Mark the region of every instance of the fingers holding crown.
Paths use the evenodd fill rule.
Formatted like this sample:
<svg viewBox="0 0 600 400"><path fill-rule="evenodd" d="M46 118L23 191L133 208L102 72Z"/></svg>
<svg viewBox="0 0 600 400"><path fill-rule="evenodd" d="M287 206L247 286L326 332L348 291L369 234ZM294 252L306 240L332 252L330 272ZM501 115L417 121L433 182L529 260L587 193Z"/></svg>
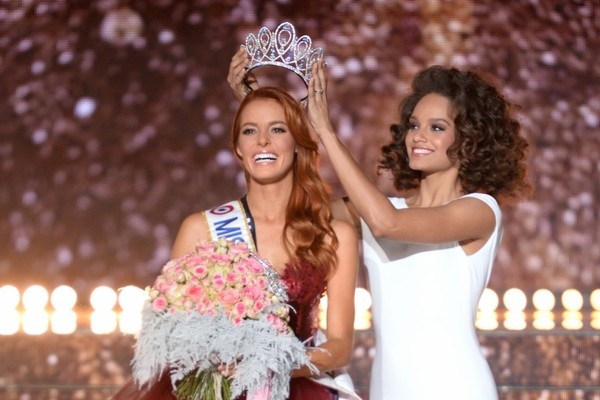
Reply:
<svg viewBox="0 0 600 400"><path fill-rule="evenodd" d="M248 70L250 59L245 46L241 46L239 50L234 54L231 60L227 77L227 81L238 99L241 100L246 96L249 91L254 90L258 88L258 83L255 76L250 72Z"/></svg>
<svg viewBox="0 0 600 400"><path fill-rule="evenodd" d="M324 98L326 93L327 87L327 83L324 68L325 70L325 63L323 58L320 58L312 67L312 77L309 82L309 99L311 98L316 99L320 97Z"/></svg>

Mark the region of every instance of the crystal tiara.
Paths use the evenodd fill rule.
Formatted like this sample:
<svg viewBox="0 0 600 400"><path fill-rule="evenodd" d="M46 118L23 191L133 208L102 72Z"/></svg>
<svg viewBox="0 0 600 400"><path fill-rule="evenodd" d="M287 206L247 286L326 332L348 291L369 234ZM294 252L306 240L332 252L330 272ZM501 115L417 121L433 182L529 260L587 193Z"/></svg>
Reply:
<svg viewBox="0 0 600 400"><path fill-rule="evenodd" d="M294 26L288 22L282 22L273 33L266 27L261 27L257 35L251 33L247 35L245 45L246 51L250 58L247 72L259 67L268 65L282 67L291 71L298 75L307 87L312 74L312 66L316 62L323 56L323 50L320 48L312 48L312 40L307 34L297 38Z"/></svg>

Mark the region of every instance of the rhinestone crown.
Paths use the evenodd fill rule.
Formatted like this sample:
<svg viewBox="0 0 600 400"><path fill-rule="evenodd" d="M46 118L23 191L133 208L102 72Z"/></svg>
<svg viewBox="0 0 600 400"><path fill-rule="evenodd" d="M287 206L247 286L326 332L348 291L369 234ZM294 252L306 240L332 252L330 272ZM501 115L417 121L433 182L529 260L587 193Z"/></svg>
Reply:
<svg viewBox="0 0 600 400"><path fill-rule="evenodd" d="M316 62L323 56L323 50L320 48L312 48L312 40L307 34L297 38L294 26L288 22L284 22L278 26L274 32L265 27L261 27L257 35L251 33L247 35L245 47L250 59L248 66L248 72L258 67L268 65L276 66L285 68L297 74L304 82L307 87L312 74L312 66Z"/></svg>

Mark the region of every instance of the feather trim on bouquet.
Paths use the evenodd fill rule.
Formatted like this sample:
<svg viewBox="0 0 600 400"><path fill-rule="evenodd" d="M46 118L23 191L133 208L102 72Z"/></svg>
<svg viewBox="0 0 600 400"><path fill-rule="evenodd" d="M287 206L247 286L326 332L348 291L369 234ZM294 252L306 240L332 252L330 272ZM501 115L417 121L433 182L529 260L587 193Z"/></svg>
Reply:
<svg viewBox="0 0 600 400"><path fill-rule="evenodd" d="M286 399L289 393L290 371L305 365L316 371L308 358L304 344L298 340L287 324L289 320L289 307L281 300L287 300L282 292L278 276L266 270L269 266L259 259L242 243L233 243L221 238L219 241L199 244L196 250L166 264L152 288L148 288L149 300L144 306L141 330L136 343L133 361L133 377L139 386L151 384L164 373L170 374L176 396L184 391L176 389L182 381L191 379L193 392L214 390L200 378L211 371L219 382L230 386L222 393L210 394L211 398L232 399L246 392L250 395L261 392L268 384L269 400ZM235 369L233 377L226 379L215 370L222 363ZM181 395L181 399L205 398Z"/></svg>

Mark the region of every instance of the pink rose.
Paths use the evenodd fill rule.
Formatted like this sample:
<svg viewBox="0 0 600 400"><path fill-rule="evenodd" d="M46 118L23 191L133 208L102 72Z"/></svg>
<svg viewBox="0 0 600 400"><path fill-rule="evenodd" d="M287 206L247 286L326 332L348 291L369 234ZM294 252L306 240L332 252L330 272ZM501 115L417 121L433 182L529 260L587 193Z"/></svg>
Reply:
<svg viewBox="0 0 600 400"><path fill-rule="evenodd" d="M231 246L229 250L229 253L233 259L237 260L248 257L249 251L249 250L246 244L242 242L236 242L231 245Z"/></svg>
<svg viewBox="0 0 600 400"><path fill-rule="evenodd" d="M231 260L231 257L227 254L222 254L214 253L210 255L211 262L212 261L221 265L226 265L230 264Z"/></svg>
<svg viewBox="0 0 600 400"><path fill-rule="evenodd" d="M247 309L246 304L243 302L239 302L234 305L234 313L238 315L244 317L247 311Z"/></svg>
<svg viewBox="0 0 600 400"><path fill-rule="evenodd" d="M263 273L263 268L261 264L259 262L252 258L253 259L249 259L244 263L249 272L253 274L258 275Z"/></svg>
<svg viewBox="0 0 600 400"><path fill-rule="evenodd" d="M162 296L159 296L152 301L152 308L157 311L164 311L166 308L168 304L166 299Z"/></svg>
<svg viewBox="0 0 600 400"><path fill-rule="evenodd" d="M215 273L212 277L212 284L218 289L223 288L225 285L225 280L221 273Z"/></svg>
<svg viewBox="0 0 600 400"><path fill-rule="evenodd" d="M195 305L195 310L201 314L204 314L206 307L204 303L200 302Z"/></svg>
<svg viewBox="0 0 600 400"><path fill-rule="evenodd" d="M238 280L238 274L237 274L234 272L228 272L225 279L228 284L233 284L237 282Z"/></svg>
<svg viewBox="0 0 600 400"><path fill-rule="evenodd" d="M253 310L254 310L258 313L264 309L265 305L265 303L259 300L254 303Z"/></svg>
<svg viewBox="0 0 600 400"><path fill-rule="evenodd" d="M259 288L263 289L267 289L269 284L268 281L268 279L264 276L258 276L256 280L256 284Z"/></svg>
<svg viewBox="0 0 600 400"><path fill-rule="evenodd" d="M245 287L242 292L242 296L251 300L254 302L258 300L263 298L263 291L256 287Z"/></svg>
<svg viewBox="0 0 600 400"><path fill-rule="evenodd" d="M193 269L193 272L195 276L199 279L203 279L207 274L208 272L208 268L204 265L195 265Z"/></svg>
<svg viewBox="0 0 600 400"><path fill-rule="evenodd" d="M178 260L172 259L173 260L169 260L163 267L161 272L164 273L170 270L175 266L178 264Z"/></svg>
<svg viewBox="0 0 600 400"><path fill-rule="evenodd" d="M210 252L214 251L214 244L211 242L204 242L206 243L201 243L197 245L196 250L202 252Z"/></svg>
<svg viewBox="0 0 600 400"><path fill-rule="evenodd" d="M197 302L199 302L201 298L205 295L205 291L203 287L198 285L188 285L184 291L184 295L189 297L192 301Z"/></svg>
<svg viewBox="0 0 600 400"><path fill-rule="evenodd" d="M216 310L213 308L207 307L204 312L204 315L211 316L216 316Z"/></svg>
<svg viewBox="0 0 600 400"><path fill-rule="evenodd" d="M218 295L218 300L223 304L228 305L232 305L236 303L240 300L240 293L238 290L234 289L228 289L221 291Z"/></svg>
<svg viewBox="0 0 600 400"><path fill-rule="evenodd" d="M287 324L280 318L272 314L268 314L266 317L267 321L274 325L278 332L283 333L287 332L288 328Z"/></svg>
<svg viewBox="0 0 600 400"><path fill-rule="evenodd" d="M236 263L234 266L234 271L241 275L243 275L245 274L247 269L244 263Z"/></svg>

